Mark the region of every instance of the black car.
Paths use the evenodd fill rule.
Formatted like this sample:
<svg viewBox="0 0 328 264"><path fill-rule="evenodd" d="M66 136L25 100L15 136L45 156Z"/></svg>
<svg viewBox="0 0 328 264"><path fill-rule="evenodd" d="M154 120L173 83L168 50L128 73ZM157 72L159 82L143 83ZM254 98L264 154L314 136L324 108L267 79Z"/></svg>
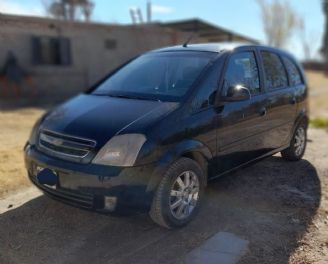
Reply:
<svg viewBox="0 0 328 264"><path fill-rule="evenodd" d="M216 43L178 46L152 51L133 59L111 73L91 89L45 114L34 127L25 149L25 159L29 177L33 183L51 197L72 205L103 212L110 212L130 209L149 212L154 222L169 228L184 225L194 217L199 208L208 181L262 158L280 152L285 160L296 161L301 159L305 151L308 125L307 86L302 68L291 55L280 50L263 46Z"/></svg>

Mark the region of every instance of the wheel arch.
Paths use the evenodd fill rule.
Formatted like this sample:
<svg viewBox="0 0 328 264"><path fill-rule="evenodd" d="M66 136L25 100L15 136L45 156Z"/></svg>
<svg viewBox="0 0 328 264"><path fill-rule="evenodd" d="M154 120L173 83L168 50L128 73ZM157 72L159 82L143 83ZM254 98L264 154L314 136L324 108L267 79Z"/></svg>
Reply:
<svg viewBox="0 0 328 264"><path fill-rule="evenodd" d="M303 123L303 121L306 125L307 128L309 124L309 117L306 111L305 110L304 108L298 115L294 123L293 129L293 133L294 133L299 124Z"/></svg>
<svg viewBox="0 0 328 264"><path fill-rule="evenodd" d="M183 154L182 157L185 157L194 160L201 168L203 172L205 186L207 185L208 177L208 164L209 160L204 156L204 154L198 151L190 151Z"/></svg>
<svg viewBox="0 0 328 264"><path fill-rule="evenodd" d="M183 157L189 158L195 161L202 168L203 172L204 179L204 183L207 184L208 170L207 166L209 161L213 157L211 151L206 145L199 141L193 140L185 140L174 145L165 152L161 157L158 162L158 166L155 170L150 182L149 182L147 190L150 191L154 191L157 187L162 178L163 173L167 170L170 165L180 158Z"/></svg>
<svg viewBox="0 0 328 264"><path fill-rule="evenodd" d="M306 109L302 109L298 114L297 118L295 119L293 127L290 133L288 141L290 142L292 139L298 125L302 123L303 121L306 125L306 129L308 127L309 123L309 117L307 112Z"/></svg>

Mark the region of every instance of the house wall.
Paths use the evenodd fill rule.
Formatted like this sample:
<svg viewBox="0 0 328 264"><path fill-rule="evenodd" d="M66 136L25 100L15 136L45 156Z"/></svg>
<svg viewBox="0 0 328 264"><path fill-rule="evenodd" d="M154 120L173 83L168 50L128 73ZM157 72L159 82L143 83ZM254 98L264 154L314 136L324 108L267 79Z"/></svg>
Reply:
<svg viewBox="0 0 328 264"><path fill-rule="evenodd" d="M8 51L12 51L18 59L20 64L32 77L33 85L36 89L38 97L43 100L60 100L65 99L86 89L96 82L113 69L129 59L141 53L152 49L184 42L187 37L185 33L178 32L165 28L154 25L132 26L76 23L52 20L53 19L33 18L0 15L0 70L5 62ZM31 38L34 36L38 37L45 36L61 37L70 38L71 46L72 65L67 66L53 65L34 65L33 60L32 43ZM105 43L106 39L116 40L117 44L115 49L107 49ZM23 84L25 90L30 89L29 85ZM5 96L0 92L0 98ZM28 92L26 91L23 96L27 96Z"/></svg>

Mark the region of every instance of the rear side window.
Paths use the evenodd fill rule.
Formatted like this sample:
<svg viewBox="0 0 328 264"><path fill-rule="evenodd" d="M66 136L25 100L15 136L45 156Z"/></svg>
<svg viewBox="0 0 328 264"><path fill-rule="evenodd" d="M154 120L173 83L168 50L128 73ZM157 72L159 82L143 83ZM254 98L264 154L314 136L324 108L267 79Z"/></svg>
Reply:
<svg viewBox="0 0 328 264"><path fill-rule="evenodd" d="M266 87L270 89L274 89L286 87L288 86L286 71L283 64L279 57L275 54L270 52L264 51L261 52L261 53L263 61L265 76L265 81Z"/></svg>
<svg viewBox="0 0 328 264"><path fill-rule="evenodd" d="M241 85L249 89L252 95L260 93L260 89L259 74L258 68L255 57L253 52L241 52L239 53L233 54L230 58L227 69L224 79L224 89L223 93L226 94L228 88L237 85Z"/></svg>
<svg viewBox="0 0 328 264"><path fill-rule="evenodd" d="M290 84L293 86L299 85L303 83L301 75L299 70L298 69L298 68L293 61L286 57L283 57L283 60L285 65L287 69L288 75L289 73Z"/></svg>

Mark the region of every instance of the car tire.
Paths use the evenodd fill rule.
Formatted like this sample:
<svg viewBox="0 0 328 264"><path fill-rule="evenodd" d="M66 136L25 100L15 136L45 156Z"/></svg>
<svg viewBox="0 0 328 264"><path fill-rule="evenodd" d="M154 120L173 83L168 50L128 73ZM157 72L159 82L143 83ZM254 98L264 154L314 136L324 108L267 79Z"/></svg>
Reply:
<svg viewBox="0 0 328 264"><path fill-rule="evenodd" d="M296 161L301 160L305 152L307 140L307 127L306 122L301 122L296 128L292 138L290 144L289 148L286 149L281 152L282 157L286 160L291 161Z"/></svg>
<svg viewBox="0 0 328 264"><path fill-rule="evenodd" d="M191 159L187 158L180 158L167 169L158 187L154 196L150 212L150 216L154 222L165 228L172 228L181 227L185 225L193 219L199 210L200 204L204 191L204 173L198 163Z"/></svg>

